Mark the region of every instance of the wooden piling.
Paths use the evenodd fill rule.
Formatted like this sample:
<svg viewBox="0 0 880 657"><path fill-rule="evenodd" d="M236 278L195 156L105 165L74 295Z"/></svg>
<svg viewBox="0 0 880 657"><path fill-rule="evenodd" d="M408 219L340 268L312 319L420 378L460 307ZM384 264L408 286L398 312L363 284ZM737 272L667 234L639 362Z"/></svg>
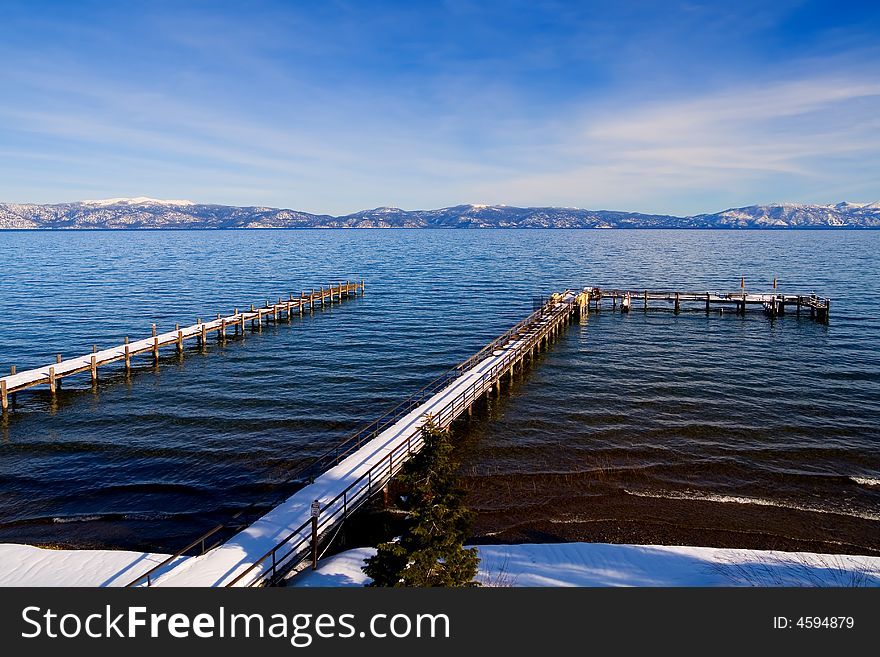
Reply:
<svg viewBox="0 0 880 657"><path fill-rule="evenodd" d="M8 405L7 384L5 380L0 380L0 408L5 413L8 409Z"/></svg>
<svg viewBox="0 0 880 657"><path fill-rule="evenodd" d="M675 295L674 310L675 314L680 312L680 293L676 292Z"/></svg>
<svg viewBox="0 0 880 657"><path fill-rule="evenodd" d="M25 372L22 380L11 380L5 377L0 378L6 387L6 401L15 407L16 393L26 388L47 383L47 371L51 371L48 382L51 390L56 393L61 387L62 381L68 375L89 371L92 383L97 383L97 367L114 362L123 361L127 376L131 371L131 360L133 356L151 354L154 364L158 365L160 347L175 344L178 354L183 355L185 339L196 338L202 347L207 347L207 332L218 331L218 340L225 343L230 323L243 333L247 318L262 325L263 316L271 313L276 323L286 310L289 322L294 304L298 307L301 316L307 301L312 309L319 298L323 304L331 300L341 302L343 296L349 296L359 288L358 284L341 283L326 289L322 287L320 297L313 288L312 296L302 291L298 300L289 294L287 302L280 297L277 304L267 304L267 308L254 311L249 316L236 310L233 316L225 317L218 313L216 323L210 328L198 317L196 325L181 329L179 324L175 324L175 332L159 335L156 323L151 323L151 339L137 340L135 350L129 337L124 337L124 344L99 353L96 343L92 345L91 354L78 358L79 362L65 361L62 354L56 354L52 368L46 366ZM16 368L12 365L11 373L16 376ZM62 371L59 364L65 366Z"/></svg>

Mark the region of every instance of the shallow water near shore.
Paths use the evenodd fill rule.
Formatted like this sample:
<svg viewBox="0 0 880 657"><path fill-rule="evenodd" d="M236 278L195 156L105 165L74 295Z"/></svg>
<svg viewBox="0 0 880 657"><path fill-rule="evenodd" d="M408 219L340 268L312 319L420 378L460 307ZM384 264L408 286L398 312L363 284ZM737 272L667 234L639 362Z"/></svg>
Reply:
<svg viewBox="0 0 880 657"><path fill-rule="evenodd" d="M203 352L190 346L182 359L169 348L157 369L144 357L127 378L118 366L103 368L95 391L87 374L66 379L56 399L43 389L23 391L0 426L0 541L171 551L253 502L264 508L289 491L286 475L475 351L533 310L534 298L568 287L594 286L734 291L744 275L749 292L768 291L775 276L783 293L818 293L833 298L828 325L789 313L773 320L754 310L743 317L688 309L676 316L661 306L622 315L607 308L574 325L499 397L481 404L472 420L456 423L458 457L480 539L519 541L581 540L670 543L880 553L880 318L875 304L880 295L880 232L449 230L337 231L2 232L0 367L25 369L50 362L56 353L73 356L148 335L153 321L162 330L341 280L367 280L366 295L220 344L212 340Z"/></svg>

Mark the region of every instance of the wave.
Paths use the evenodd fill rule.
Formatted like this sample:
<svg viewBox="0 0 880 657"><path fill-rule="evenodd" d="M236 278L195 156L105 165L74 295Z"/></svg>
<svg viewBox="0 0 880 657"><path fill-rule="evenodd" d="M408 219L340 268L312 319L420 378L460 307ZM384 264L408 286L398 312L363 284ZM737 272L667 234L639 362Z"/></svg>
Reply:
<svg viewBox="0 0 880 657"><path fill-rule="evenodd" d="M151 521L175 518L177 514L158 512L133 512L131 513L118 513L75 515L52 517L51 522L57 524L62 524L82 522L109 521L129 520L136 521ZM39 523L41 519L37 518L27 521ZM183 516L187 516L190 514L178 514Z"/></svg>
<svg viewBox="0 0 880 657"><path fill-rule="evenodd" d="M867 477L853 476L849 476L848 478L855 483L863 486L876 487L880 487L880 479Z"/></svg>
<svg viewBox="0 0 880 657"><path fill-rule="evenodd" d="M98 515L86 515L82 516L75 516L53 517L51 522L58 524L62 524L78 522L85 522L96 521L104 519L104 516Z"/></svg>
<svg viewBox="0 0 880 657"><path fill-rule="evenodd" d="M829 508L823 508L777 500L771 500L764 498L747 497L706 493L695 491L659 491L653 492L624 489L625 493L638 497L723 503L759 505L816 513L840 515L875 521L880 521L880 515L871 513Z"/></svg>

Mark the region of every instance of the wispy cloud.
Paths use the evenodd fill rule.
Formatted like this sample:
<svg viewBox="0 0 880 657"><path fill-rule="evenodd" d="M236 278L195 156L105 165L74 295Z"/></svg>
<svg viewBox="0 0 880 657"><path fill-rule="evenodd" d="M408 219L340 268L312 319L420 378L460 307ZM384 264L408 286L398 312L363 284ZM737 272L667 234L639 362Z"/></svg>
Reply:
<svg viewBox="0 0 880 657"><path fill-rule="evenodd" d="M856 165L860 171L880 168L880 82L824 77L733 88L700 96L619 109L612 115L590 117L574 124L550 147L543 149L544 166L541 171L511 177L492 186L491 196L511 199L563 199L576 204L592 198L597 205L657 209L657 200L681 195L683 191L697 189L717 196L720 203L759 200L738 192L742 188L764 194L775 183L780 190L796 181L820 193L838 188L851 189L848 179ZM688 211L699 211L695 203Z"/></svg>

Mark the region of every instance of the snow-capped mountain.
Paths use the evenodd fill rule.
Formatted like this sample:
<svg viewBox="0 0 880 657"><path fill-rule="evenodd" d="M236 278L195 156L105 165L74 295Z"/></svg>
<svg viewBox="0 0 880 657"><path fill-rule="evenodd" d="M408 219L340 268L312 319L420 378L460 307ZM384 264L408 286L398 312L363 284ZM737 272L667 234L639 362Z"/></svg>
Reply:
<svg viewBox="0 0 880 657"><path fill-rule="evenodd" d="M147 206L151 205L170 206L191 206L196 204L194 202L186 200L163 200L146 197L136 197L132 198L117 198L98 200L84 200L79 202L84 205L97 206L130 205L138 205Z"/></svg>
<svg viewBox="0 0 880 657"><path fill-rule="evenodd" d="M196 203L183 200L164 200L136 197L53 204L0 204L0 229L168 229L326 228L738 228L777 229L880 228L880 202L866 203L843 202L832 205L783 204L757 205L730 209L715 213L681 217L659 214L553 207L517 207L502 205L462 205L432 210L407 210L391 207L382 207L341 216L319 215L294 210L255 206L243 207Z"/></svg>

